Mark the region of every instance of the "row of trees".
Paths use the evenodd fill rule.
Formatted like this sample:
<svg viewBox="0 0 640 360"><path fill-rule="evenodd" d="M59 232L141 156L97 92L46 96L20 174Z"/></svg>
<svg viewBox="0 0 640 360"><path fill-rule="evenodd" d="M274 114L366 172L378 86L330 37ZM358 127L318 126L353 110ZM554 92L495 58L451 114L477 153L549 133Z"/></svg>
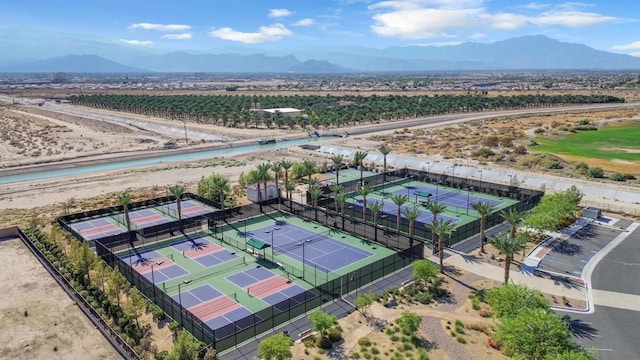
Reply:
<svg viewBox="0 0 640 360"><path fill-rule="evenodd" d="M261 125L293 128L297 127L340 126L358 123L411 118L453 113L540 107L577 104L623 102L624 99L606 95L523 95L488 97L473 94L459 95L413 96L389 95L384 96L328 95L287 96L211 95L110 95L73 95L69 100L73 104L167 118L192 121L209 124L256 126ZM271 107L292 107L301 109L308 115L308 119L300 117L288 117L278 113L273 116L265 117L249 109L269 108Z"/></svg>

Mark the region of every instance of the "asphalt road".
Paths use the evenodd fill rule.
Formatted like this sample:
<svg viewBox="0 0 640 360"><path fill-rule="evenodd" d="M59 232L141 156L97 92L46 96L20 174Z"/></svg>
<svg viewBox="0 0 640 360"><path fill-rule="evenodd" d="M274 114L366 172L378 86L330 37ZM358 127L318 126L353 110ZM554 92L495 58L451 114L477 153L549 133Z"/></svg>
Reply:
<svg viewBox="0 0 640 360"><path fill-rule="evenodd" d="M566 315L573 329L576 340L583 346L587 348L593 347L597 349L601 360L611 360L640 359L640 342L638 338L638 330L640 326L640 312L595 305L594 314L570 314L558 312L562 315ZM600 261L592 274L592 285L593 289L634 294L640 294L640 227Z"/></svg>

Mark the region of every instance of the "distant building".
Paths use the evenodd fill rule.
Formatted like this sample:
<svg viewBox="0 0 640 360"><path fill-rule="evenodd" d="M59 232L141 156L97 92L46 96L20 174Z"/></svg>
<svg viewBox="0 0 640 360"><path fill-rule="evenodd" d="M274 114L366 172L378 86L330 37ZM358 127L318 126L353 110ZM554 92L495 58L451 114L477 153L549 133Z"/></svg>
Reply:
<svg viewBox="0 0 640 360"><path fill-rule="evenodd" d="M284 116L289 117L296 117L301 116L302 110L297 109L293 108L273 108L269 109L265 109L257 110L263 113L267 113L275 116L275 114L279 112L280 113Z"/></svg>
<svg viewBox="0 0 640 360"><path fill-rule="evenodd" d="M68 81L68 74L63 72L58 72L49 75L49 80L54 83L64 83Z"/></svg>
<svg viewBox="0 0 640 360"><path fill-rule="evenodd" d="M265 187L265 183L260 182L260 192L263 194L260 200L258 193L258 184L251 184L246 187L247 199L255 203L261 200L264 201L272 199L275 199L279 197L279 192L274 181L266 181L266 190Z"/></svg>

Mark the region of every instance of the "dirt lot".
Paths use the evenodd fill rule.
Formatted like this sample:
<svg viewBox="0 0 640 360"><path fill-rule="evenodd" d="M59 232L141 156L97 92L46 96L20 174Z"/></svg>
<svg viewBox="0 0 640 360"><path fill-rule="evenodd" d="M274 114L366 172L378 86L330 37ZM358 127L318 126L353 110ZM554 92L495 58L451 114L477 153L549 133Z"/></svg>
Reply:
<svg viewBox="0 0 640 360"><path fill-rule="evenodd" d="M45 270L19 239L4 240L0 239L0 263L2 267L0 274L0 344L0 359L117 359L121 358L100 333Z"/></svg>

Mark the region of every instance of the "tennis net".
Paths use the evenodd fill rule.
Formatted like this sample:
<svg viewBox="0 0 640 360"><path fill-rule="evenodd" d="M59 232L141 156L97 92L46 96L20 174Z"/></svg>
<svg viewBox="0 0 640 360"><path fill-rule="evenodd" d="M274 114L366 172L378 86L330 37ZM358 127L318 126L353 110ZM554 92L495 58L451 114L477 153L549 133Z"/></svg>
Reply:
<svg viewBox="0 0 640 360"><path fill-rule="evenodd" d="M281 253L285 253L293 251L298 248L307 244L324 240L326 240L331 237L329 236L332 231L333 230L329 229L318 233L313 234L305 238L301 238L280 246L275 246L274 251ZM286 237L290 239L292 237Z"/></svg>
<svg viewBox="0 0 640 360"><path fill-rule="evenodd" d="M151 203L155 206L153 207L158 210L164 214L169 216L175 219L179 218L177 211L170 208L168 204L159 203L159 202L154 201Z"/></svg>
<svg viewBox="0 0 640 360"><path fill-rule="evenodd" d="M112 216L116 221L117 222L125 227L126 230L127 226L127 225L124 213L119 213L121 214L115 214ZM130 229L132 230L136 230L138 229L136 225L136 224L131 221L129 221Z"/></svg>

